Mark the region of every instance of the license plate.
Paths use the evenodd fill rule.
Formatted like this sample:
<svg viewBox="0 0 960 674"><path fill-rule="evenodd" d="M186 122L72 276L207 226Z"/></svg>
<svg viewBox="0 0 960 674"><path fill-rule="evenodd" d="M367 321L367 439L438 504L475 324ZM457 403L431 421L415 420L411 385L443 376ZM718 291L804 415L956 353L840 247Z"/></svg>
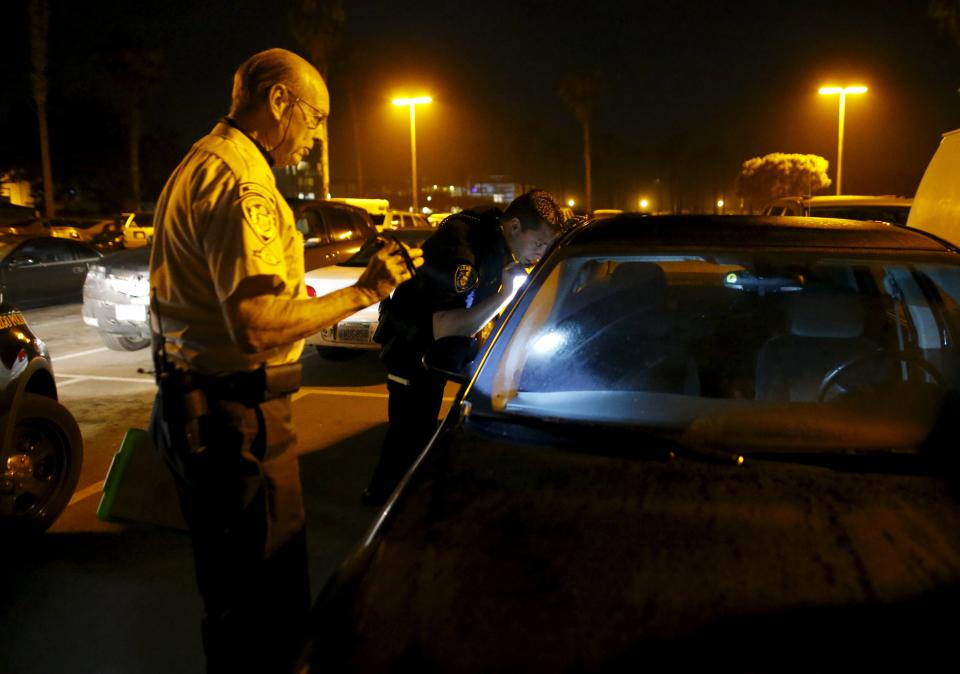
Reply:
<svg viewBox="0 0 960 674"><path fill-rule="evenodd" d="M366 323L342 323L337 326L337 340L340 341L354 343L372 343L370 325Z"/></svg>
<svg viewBox="0 0 960 674"><path fill-rule="evenodd" d="M142 322L146 320L147 316L147 307L140 305L119 304L115 305L116 320L131 321L137 321Z"/></svg>

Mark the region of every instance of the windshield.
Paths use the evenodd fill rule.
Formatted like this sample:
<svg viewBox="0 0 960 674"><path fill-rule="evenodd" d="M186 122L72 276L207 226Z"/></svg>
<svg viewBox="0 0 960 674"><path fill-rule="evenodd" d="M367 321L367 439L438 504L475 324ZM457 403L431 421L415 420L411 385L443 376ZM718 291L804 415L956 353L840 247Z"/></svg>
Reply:
<svg viewBox="0 0 960 674"><path fill-rule="evenodd" d="M905 225L910 211L910 206L852 205L846 206L811 207L810 215L815 217L838 218L856 220L874 220L901 225Z"/></svg>
<svg viewBox="0 0 960 674"><path fill-rule="evenodd" d="M395 238L410 248L420 247L425 240L437 230L425 230L406 229L379 236L374 236L367 239L359 251L346 261L340 264L350 267L366 267L371 257L380 247L380 241L386 238Z"/></svg>
<svg viewBox="0 0 960 674"><path fill-rule="evenodd" d="M475 409L497 416L516 416L666 429L707 444L735 444L738 449L911 448L929 435L944 402L960 383L960 307L960 268L937 259L911 260L905 255L852 257L847 255L756 251L713 254L680 251L661 255L571 255L542 270L497 340L470 393Z"/></svg>

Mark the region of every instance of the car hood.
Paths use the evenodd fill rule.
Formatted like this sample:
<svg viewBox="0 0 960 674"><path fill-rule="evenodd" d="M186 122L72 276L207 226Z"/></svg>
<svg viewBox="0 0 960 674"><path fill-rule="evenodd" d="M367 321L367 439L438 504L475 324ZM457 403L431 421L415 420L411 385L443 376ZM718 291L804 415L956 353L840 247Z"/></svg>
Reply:
<svg viewBox="0 0 960 674"><path fill-rule="evenodd" d="M747 461L743 466L722 466L686 460L653 460L593 453L524 446L459 429L442 434L385 515L372 540L353 557L325 592L320 605L326 652L363 671L385 669L410 659L445 671L580 671L641 662L655 645L684 640L793 645L801 633L805 647L831 643L841 633L847 643L891 632L902 638L930 628L939 602L956 609L960 576L960 512L953 486L930 476L843 473L817 467Z"/></svg>
<svg viewBox="0 0 960 674"><path fill-rule="evenodd" d="M104 267L108 272L113 273L118 271L129 272L140 272L147 273L149 269L149 262L151 247L147 247L120 251L106 256L101 260L99 264Z"/></svg>

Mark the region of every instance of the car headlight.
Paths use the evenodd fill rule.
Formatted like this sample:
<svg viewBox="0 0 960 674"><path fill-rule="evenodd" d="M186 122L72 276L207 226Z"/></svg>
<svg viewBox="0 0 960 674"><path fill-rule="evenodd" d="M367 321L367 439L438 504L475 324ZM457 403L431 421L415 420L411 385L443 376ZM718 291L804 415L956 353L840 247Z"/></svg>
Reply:
<svg viewBox="0 0 960 674"><path fill-rule="evenodd" d="M101 280L106 278L106 268L101 265L94 265L89 265L87 276L97 280Z"/></svg>

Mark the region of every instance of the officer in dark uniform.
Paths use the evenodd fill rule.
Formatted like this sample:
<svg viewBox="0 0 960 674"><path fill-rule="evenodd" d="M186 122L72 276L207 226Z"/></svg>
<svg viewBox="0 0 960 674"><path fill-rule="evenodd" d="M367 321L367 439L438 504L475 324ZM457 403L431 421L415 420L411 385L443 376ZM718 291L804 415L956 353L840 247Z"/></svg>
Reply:
<svg viewBox="0 0 960 674"><path fill-rule="evenodd" d="M424 263L416 277L400 285L389 300L381 303L381 318L376 340L382 345L381 358L387 367L389 400L388 409L389 426L378 464L362 499L369 505L382 505L435 431L445 383L444 378L424 368L422 358L434 340L451 335L474 336L495 317L513 295L515 276L537 262L560 231L562 220L561 208L547 191L533 190L515 199L502 214L496 207L482 213L464 212L448 217L423 245Z"/></svg>

